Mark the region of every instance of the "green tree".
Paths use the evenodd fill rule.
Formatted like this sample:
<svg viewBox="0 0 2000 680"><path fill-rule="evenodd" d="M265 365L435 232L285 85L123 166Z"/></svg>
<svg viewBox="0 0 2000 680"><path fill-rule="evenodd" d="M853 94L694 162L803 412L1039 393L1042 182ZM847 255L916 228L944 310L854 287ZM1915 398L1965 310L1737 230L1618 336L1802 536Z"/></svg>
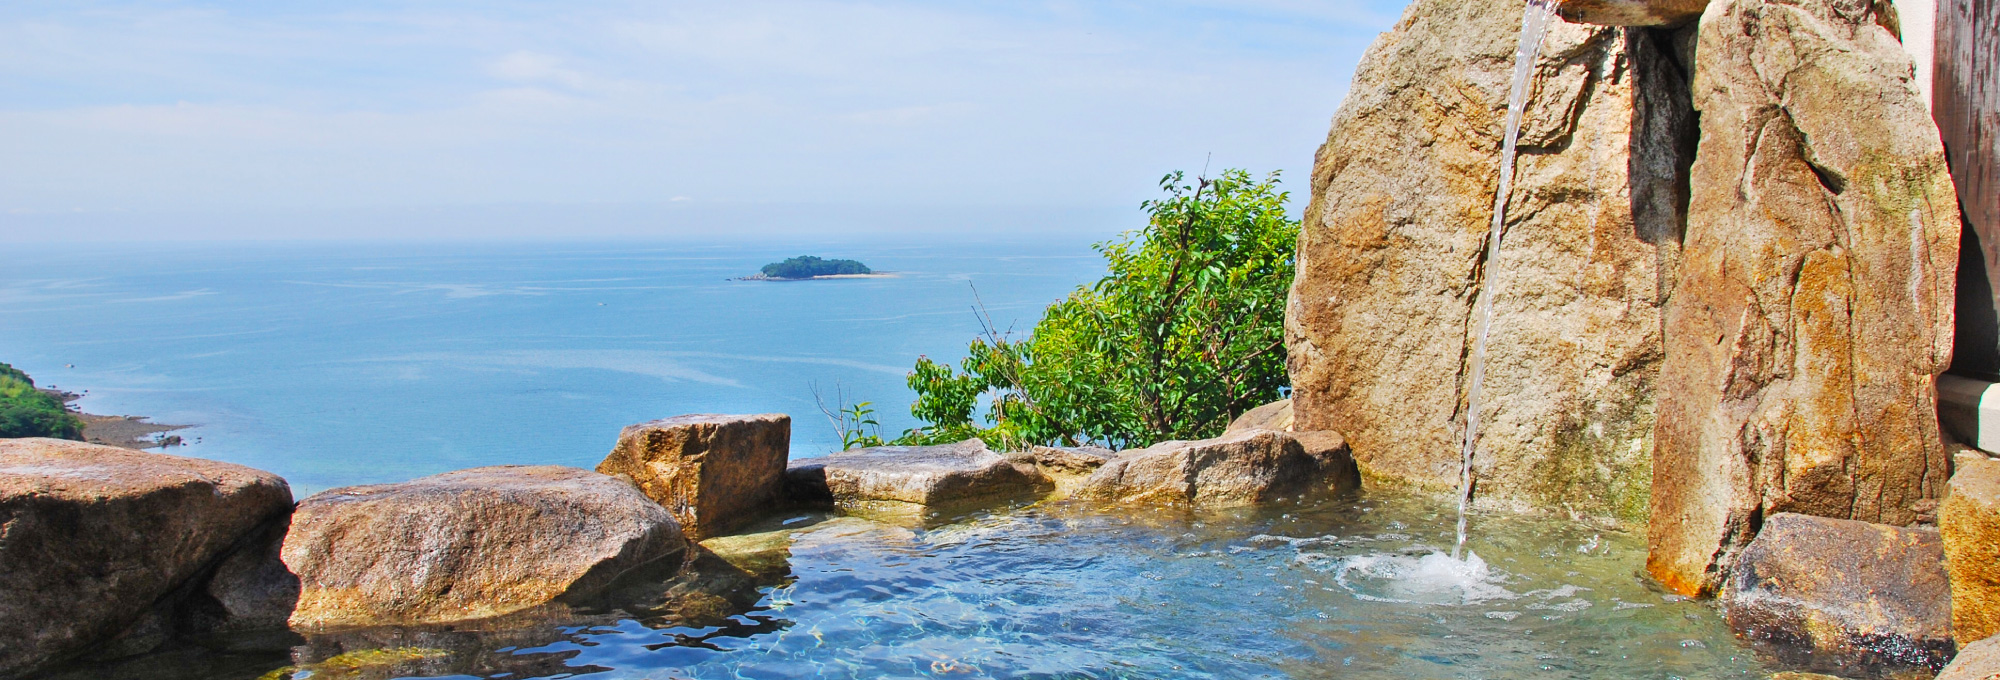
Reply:
<svg viewBox="0 0 2000 680"><path fill-rule="evenodd" d="M1277 398L1286 381L1283 324L1286 297L1293 278L1299 223L1286 214L1287 193L1280 190L1277 172L1258 180L1243 170L1229 170L1218 178L1189 181L1178 171L1160 181L1166 197L1143 204L1150 217L1146 227L1095 247L1107 261L1108 275L1049 307L1031 334L1019 339L1000 332L985 318L986 333L971 343L967 358L955 367L920 357L908 379L918 396L911 413L926 424L905 434L904 443L931 443L977 436L999 447L1095 442L1118 446L1143 446L1165 440L1214 436L1241 412ZM973 416L983 400L988 408L978 423Z"/></svg>
<svg viewBox="0 0 2000 680"><path fill-rule="evenodd" d="M871 269L864 264L854 260L829 260L814 256L799 256L761 267L761 273L766 277L782 279L801 279L822 276L868 274L873 273Z"/></svg>
<svg viewBox="0 0 2000 680"><path fill-rule="evenodd" d="M80 418L66 409L62 401L56 397L37 390L31 378L26 374L5 363L0 363L0 438L48 437L81 440L84 424Z"/></svg>

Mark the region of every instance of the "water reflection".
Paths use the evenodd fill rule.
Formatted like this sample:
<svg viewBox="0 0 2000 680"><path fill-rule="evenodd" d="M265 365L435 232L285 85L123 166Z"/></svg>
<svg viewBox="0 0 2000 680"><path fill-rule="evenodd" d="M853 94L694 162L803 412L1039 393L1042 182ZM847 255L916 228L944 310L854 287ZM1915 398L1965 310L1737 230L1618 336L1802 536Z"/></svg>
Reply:
<svg viewBox="0 0 2000 680"><path fill-rule="evenodd" d="M1644 546L1634 538L1564 521L1489 517L1471 544L1483 561L1456 563L1446 556L1455 532L1448 504L1376 491L1367 497L1317 505L1210 513L1055 504L1018 508L941 524L932 520L897 524L811 513L777 517L753 532L708 543L726 561L708 581L655 584L641 603L570 608L561 622L369 631L306 638L254 671L197 676L253 678L285 666L317 678L467 677L486 678L866 678L999 677L1022 678L1762 678L1765 672L1708 606L1650 590L1640 575ZM703 606L689 605L691 593L714 594Z"/></svg>

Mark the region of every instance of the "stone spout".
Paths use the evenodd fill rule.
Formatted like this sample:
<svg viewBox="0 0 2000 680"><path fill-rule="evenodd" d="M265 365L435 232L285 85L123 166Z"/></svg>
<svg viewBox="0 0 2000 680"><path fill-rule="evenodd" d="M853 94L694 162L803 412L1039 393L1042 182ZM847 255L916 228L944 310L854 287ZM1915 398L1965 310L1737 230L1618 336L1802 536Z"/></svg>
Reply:
<svg viewBox="0 0 2000 680"><path fill-rule="evenodd" d="M1709 0L1565 0L1557 12L1566 21L1611 26L1676 26L1699 18L1709 3Z"/></svg>

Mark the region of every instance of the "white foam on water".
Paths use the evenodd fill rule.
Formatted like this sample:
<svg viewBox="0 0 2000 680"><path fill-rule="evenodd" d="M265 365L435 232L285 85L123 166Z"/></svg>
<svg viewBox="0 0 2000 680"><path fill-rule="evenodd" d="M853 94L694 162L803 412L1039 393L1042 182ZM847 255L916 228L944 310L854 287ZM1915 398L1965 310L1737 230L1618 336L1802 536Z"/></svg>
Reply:
<svg viewBox="0 0 2000 680"><path fill-rule="evenodd" d="M1515 599L1521 597L1502 586L1503 577L1475 554L1469 553L1465 559L1457 559L1443 552L1432 552L1421 555L1402 553L1375 553L1338 558L1328 565L1336 583L1360 599L1377 602L1444 605L1474 604L1487 601Z"/></svg>

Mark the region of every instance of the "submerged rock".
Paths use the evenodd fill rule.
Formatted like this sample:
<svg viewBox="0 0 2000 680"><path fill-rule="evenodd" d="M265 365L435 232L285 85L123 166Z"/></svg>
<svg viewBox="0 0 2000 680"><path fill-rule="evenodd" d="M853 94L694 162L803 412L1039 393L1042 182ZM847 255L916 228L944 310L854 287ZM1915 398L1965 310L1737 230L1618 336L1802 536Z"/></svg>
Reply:
<svg viewBox="0 0 2000 680"><path fill-rule="evenodd" d="M1993 680L2000 677L2000 638L1993 638L1970 644L1962 648L1949 665L1937 676L1936 680Z"/></svg>
<svg viewBox="0 0 2000 680"><path fill-rule="evenodd" d="M1670 291L1686 189L1677 183L1678 152L1690 134L1681 66L1650 32L1557 23L1533 72L1536 82L1522 129L1520 166L1509 204L1505 245L1497 262L1482 262L1498 179L1502 126L1522 19L1520 3L1414 0L1397 26L1370 47L1316 161L1286 325L1295 418L1290 430L1342 432L1369 475L1435 491L1455 491L1459 485L1463 402L1476 289L1484 275L1500 278L1487 367L1481 450L1476 472L1482 501L1537 504L1639 524L1645 519L1662 308Z"/></svg>
<svg viewBox="0 0 2000 680"><path fill-rule="evenodd" d="M1559 15L1566 20L1573 22L1615 26L1673 26L1687 23L1700 17L1711 0L1564 0L1559 8Z"/></svg>
<svg viewBox="0 0 2000 680"><path fill-rule="evenodd" d="M1214 507L1253 505L1310 496L1337 494L1359 488L1359 474L1344 442L1317 436L1311 449L1290 434L1265 430L1244 430L1211 440L1166 442L1144 449L1127 451L1098 470L1074 493L1073 497L1122 503Z"/></svg>
<svg viewBox="0 0 2000 680"><path fill-rule="evenodd" d="M1939 525L1951 578L1952 596L1952 619L1955 637L1962 645L2000 635L2000 462L1976 451L1958 454L1946 498L1940 510Z"/></svg>
<svg viewBox="0 0 2000 680"><path fill-rule="evenodd" d="M120 635L159 610L176 591L192 585L259 528L281 518L292 507L289 486L276 475L231 464L52 439L0 439L0 677L15 677Z"/></svg>
<svg viewBox="0 0 2000 680"><path fill-rule="evenodd" d="M932 446L887 446L840 452L825 457L793 461L787 472L787 485L795 500L829 502L842 507L861 507L873 504L897 504L919 508L953 508L1041 493L1054 488L1051 480L1034 466L1015 462L988 449L981 440L973 439L953 444Z"/></svg>
<svg viewBox="0 0 2000 680"><path fill-rule="evenodd" d="M1246 412L1230 423L1226 431L1233 432L1250 429L1262 429L1278 431L1289 431L1294 423L1294 411L1291 399L1285 399L1258 407Z"/></svg>
<svg viewBox="0 0 2000 680"><path fill-rule="evenodd" d="M1887 2L1853 3L1715 0L1701 20L1694 93L1703 135L1691 175L1692 196L1682 266L1666 321L1666 356L1659 381L1649 569L1664 585L1684 594L1711 593L1755 531L1755 517L1783 511L1906 526L1943 493L1950 464L1940 438L1933 381L1951 359L1955 271L1962 223L1936 128L1912 77L1912 63L1893 30L1894 12Z"/></svg>
<svg viewBox="0 0 2000 680"><path fill-rule="evenodd" d="M300 579L302 589L291 625L306 629L461 621L495 617L530 609L562 598L593 596L626 575L684 555L687 544L671 514L624 481L576 468L501 466L451 472L402 483L338 488L310 497L299 505L283 548L284 561Z"/></svg>
<svg viewBox="0 0 2000 680"><path fill-rule="evenodd" d="M1811 655L1798 660L1824 672L1852 672L1858 669L1941 668L1954 650L1950 624L1951 593L1944 566L1943 545L1936 531L1782 513L1768 517L1760 534L1747 548L1720 597L1730 625L1743 637L1811 649Z"/></svg>
<svg viewBox="0 0 2000 680"><path fill-rule="evenodd" d="M599 473L630 478L651 498L670 510L690 538L698 540L754 520L769 510L781 492L790 443L790 417L782 414L738 416L697 413L625 427L614 450L597 468Z"/></svg>

